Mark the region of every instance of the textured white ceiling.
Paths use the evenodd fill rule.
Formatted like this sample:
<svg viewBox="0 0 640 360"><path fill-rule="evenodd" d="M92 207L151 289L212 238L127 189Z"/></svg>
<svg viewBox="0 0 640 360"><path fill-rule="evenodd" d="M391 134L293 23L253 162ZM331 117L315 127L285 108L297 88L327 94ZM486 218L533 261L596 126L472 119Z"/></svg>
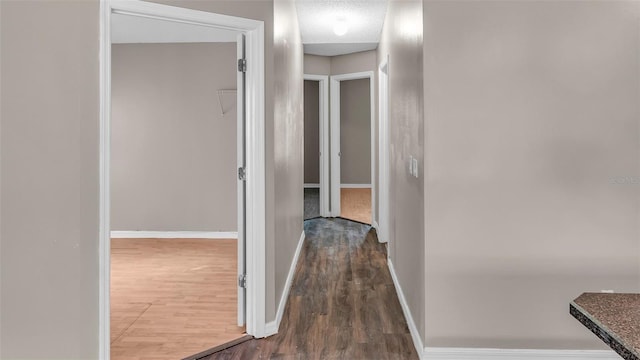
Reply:
<svg viewBox="0 0 640 360"><path fill-rule="evenodd" d="M371 45L379 42L387 8L387 0L297 0L296 4L302 39L306 53L323 54L332 54L324 56L331 56L361 51L362 47L371 50ZM344 18L349 26L348 32L342 36L336 35L333 31L334 25L338 18ZM368 46L358 46L354 44L367 44Z"/></svg>
<svg viewBox="0 0 640 360"><path fill-rule="evenodd" d="M111 15L112 27L112 43L180 43L209 42L236 42L236 32L227 30L203 26L173 22L128 15L116 14Z"/></svg>

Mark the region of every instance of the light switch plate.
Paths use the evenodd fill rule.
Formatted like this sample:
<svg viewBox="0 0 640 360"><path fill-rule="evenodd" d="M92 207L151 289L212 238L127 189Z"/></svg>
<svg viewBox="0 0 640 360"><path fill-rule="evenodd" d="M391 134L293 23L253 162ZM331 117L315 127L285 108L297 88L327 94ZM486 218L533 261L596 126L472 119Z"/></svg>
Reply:
<svg viewBox="0 0 640 360"><path fill-rule="evenodd" d="M417 178L418 178L418 163L417 159L412 157L412 166L413 176Z"/></svg>

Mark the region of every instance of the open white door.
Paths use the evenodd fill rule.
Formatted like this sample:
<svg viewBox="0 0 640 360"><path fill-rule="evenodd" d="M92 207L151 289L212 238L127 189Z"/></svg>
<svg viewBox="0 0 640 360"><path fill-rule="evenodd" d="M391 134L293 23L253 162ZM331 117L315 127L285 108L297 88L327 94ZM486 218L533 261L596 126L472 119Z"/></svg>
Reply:
<svg viewBox="0 0 640 360"><path fill-rule="evenodd" d="M237 84L237 152L238 174L238 237L237 241L238 255L238 326L245 326L246 318L246 235L246 213L245 209L246 187L246 175L245 132L246 116L245 99L246 71L245 48L245 34L239 34L237 40L237 57L238 61Z"/></svg>

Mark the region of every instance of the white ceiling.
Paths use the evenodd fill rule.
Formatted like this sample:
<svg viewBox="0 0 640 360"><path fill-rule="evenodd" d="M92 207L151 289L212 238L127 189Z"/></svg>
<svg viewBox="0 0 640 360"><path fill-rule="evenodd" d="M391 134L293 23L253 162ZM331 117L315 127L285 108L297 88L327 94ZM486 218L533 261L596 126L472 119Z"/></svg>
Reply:
<svg viewBox="0 0 640 360"><path fill-rule="evenodd" d="M328 56L332 56L375 49L379 41L387 9L387 0L297 0L296 4L302 39L305 49L305 53ZM342 36L336 35L333 30L334 25L339 18L346 20L349 28L346 34Z"/></svg>
<svg viewBox="0 0 640 360"><path fill-rule="evenodd" d="M111 18L112 20L112 43L116 44L135 43L185 43L208 42L235 42L237 33L232 31L203 26L173 22L128 15L118 14L113 14Z"/></svg>

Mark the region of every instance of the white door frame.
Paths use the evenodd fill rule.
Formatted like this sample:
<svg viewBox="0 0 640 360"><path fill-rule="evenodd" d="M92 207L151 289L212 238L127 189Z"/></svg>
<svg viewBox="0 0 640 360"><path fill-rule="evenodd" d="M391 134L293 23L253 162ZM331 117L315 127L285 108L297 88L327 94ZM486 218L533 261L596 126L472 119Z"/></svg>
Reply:
<svg viewBox="0 0 640 360"><path fill-rule="evenodd" d="M246 263L247 267L246 328L247 333L256 337L265 337L266 278L265 208L265 122L264 23L260 21L140 1L124 1L100 0L100 90L99 201L99 359L106 360L110 357L110 155L111 79L111 13L116 12L124 14L237 31L245 34L247 63L246 80L246 133L247 189L246 238L247 242Z"/></svg>
<svg viewBox="0 0 640 360"><path fill-rule="evenodd" d="M329 143L329 76L325 75L320 75L304 74L304 80L316 81L319 82L319 128L320 180L320 216L325 217L331 216L329 203L330 199L329 182L329 153L330 155Z"/></svg>
<svg viewBox="0 0 640 360"><path fill-rule="evenodd" d="M379 206L378 223L378 240L381 242L388 242L390 235L390 217L389 188L390 184L389 177L389 84L389 61L388 57L381 63L378 70L379 107L378 125L379 157L379 197L378 202Z"/></svg>
<svg viewBox="0 0 640 360"><path fill-rule="evenodd" d="M370 121L371 137L370 141L371 151L371 203L372 224L376 223L375 219L376 197L376 189L377 185L375 179L376 172L374 159L375 147L375 94L374 71L365 71L331 76L331 155L331 216L337 217L341 215L340 204L341 181L340 166L340 85L341 81L363 79L369 79L370 83Z"/></svg>

